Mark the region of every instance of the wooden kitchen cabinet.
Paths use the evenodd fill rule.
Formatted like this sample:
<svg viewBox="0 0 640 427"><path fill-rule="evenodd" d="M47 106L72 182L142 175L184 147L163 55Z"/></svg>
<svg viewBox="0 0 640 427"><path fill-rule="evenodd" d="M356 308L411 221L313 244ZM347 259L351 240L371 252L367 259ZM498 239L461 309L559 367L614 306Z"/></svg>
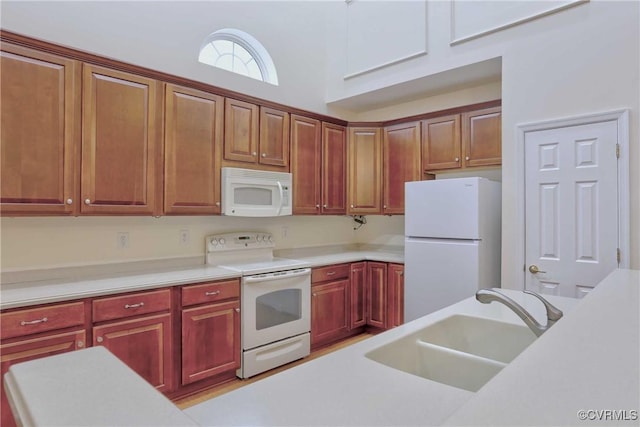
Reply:
<svg viewBox="0 0 640 427"><path fill-rule="evenodd" d="M323 214L340 215L346 214L346 207L347 203L346 190L347 176L346 169L347 147L346 128L343 126L322 122L322 183L321 210Z"/></svg>
<svg viewBox="0 0 640 427"><path fill-rule="evenodd" d="M172 333L171 298L169 288L155 291L141 292L96 299L92 301L93 323L93 345L103 345L157 389L163 392L169 392L173 390L172 377Z"/></svg>
<svg viewBox="0 0 640 427"><path fill-rule="evenodd" d="M429 171L484 166L501 165L501 107L497 106L448 116L439 117L422 121L422 135L423 171Z"/></svg>
<svg viewBox="0 0 640 427"><path fill-rule="evenodd" d="M220 205L221 198L220 169L223 142L224 98L217 95L167 83L165 90L164 173L164 213L169 215L180 214L219 214L221 210Z"/></svg>
<svg viewBox="0 0 640 427"><path fill-rule="evenodd" d="M290 121L289 113L271 108L264 107L260 107L260 126L259 149L259 163L262 165L267 165L279 167L285 171L289 171Z"/></svg>
<svg viewBox="0 0 640 427"><path fill-rule="evenodd" d="M3 216L34 215L62 215L77 214L79 185L78 172L80 149L80 63L74 60L3 42L0 54L1 81L0 102L0 168L1 178L0 211Z"/></svg>
<svg viewBox="0 0 640 427"><path fill-rule="evenodd" d="M311 323L311 343L312 349L344 337L349 334L349 264L337 265L313 269L312 276Z"/></svg>
<svg viewBox="0 0 640 427"><path fill-rule="evenodd" d="M161 134L162 112L161 83L153 79L88 64L83 64L82 123L83 129L82 144L81 191L82 202L80 211L84 214L133 214L160 215L161 181Z"/></svg>
<svg viewBox="0 0 640 427"><path fill-rule="evenodd" d="M422 168L426 171L458 168L462 166L461 158L460 119L460 114L445 116L422 121Z"/></svg>
<svg viewBox="0 0 640 427"><path fill-rule="evenodd" d="M86 326L85 305L83 301L71 303L55 304L41 307L21 309L3 312L0 316L0 373L3 379L11 365L57 354L68 352L86 347ZM7 398L4 387L0 387L0 426L16 426Z"/></svg>
<svg viewBox="0 0 640 427"><path fill-rule="evenodd" d="M366 301L367 279L367 263L363 261L363 262L352 263L350 266L350 328L353 329L366 325L367 321L367 305Z"/></svg>
<svg viewBox="0 0 640 427"><path fill-rule="evenodd" d="M388 288L387 290L387 264L382 262L373 262L369 261L367 264L367 284L366 297L367 325L382 329L387 329Z"/></svg>
<svg viewBox="0 0 640 427"><path fill-rule="evenodd" d="M226 98L225 103L224 153L224 159L230 161L241 162L253 164L257 163L259 130L258 126L259 122L259 108L257 105L242 101Z"/></svg>
<svg viewBox="0 0 640 427"><path fill-rule="evenodd" d="M240 367L241 344L240 337L240 287L238 279L186 286L182 288L181 337L181 385L186 385L230 371L234 371Z"/></svg>
<svg viewBox="0 0 640 427"><path fill-rule="evenodd" d="M393 264L391 262L388 266L387 289L388 287L387 304L387 328L392 328L404 324L404 264Z"/></svg>
<svg viewBox="0 0 640 427"><path fill-rule="evenodd" d="M465 154L465 166L471 167L478 166L501 165L501 107L494 107L465 113L462 114L462 142Z"/></svg>
<svg viewBox="0 0 640 427"><path fill-rule="evenodd" d="M337 215L346 213L346 127L325 123L301 116L292 115L291 124L291 168L295 189L294 193L293 214L328 214Z"/></svg>
<svg viewBox="0 0 640 427"><path fill-rule="evenodd" d="M421 179L420 155L421 151L421 141L420 122L410 122L387 127L384 129L383 148L384 169L383 174L383 214L404 214L404 194L405 182L416 181Z"/></svg>
<svg viewBox="0 0 640 427"><path fill-rule="evenodd" d="M352 215L380 214L382 210L382 146L381 129L373 127L355 127L349 128L348 149L348 205L347 214Z"/></svg>
<svg viewBox="0 0 640 427"><path fill-rule="evenodd" d="M293 181L293 214L317 214L321 212L321 191L322 157L321 121L304 117L305 116L291 115L291 169Z"/></svg>

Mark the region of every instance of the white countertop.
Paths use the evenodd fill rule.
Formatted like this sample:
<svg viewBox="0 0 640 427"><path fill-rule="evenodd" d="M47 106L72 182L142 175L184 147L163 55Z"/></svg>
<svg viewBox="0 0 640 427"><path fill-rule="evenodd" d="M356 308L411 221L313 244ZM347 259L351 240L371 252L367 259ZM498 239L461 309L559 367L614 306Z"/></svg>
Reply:
<svg viewBox="0 0 640 427"><path fill-rule="evenodd" d="M216 426L250 425L257 426L291 426L296 425L339 426L439 425L473 397L474 393L435 382L388 367L365 357L368 352L437 321L455 314L464 314L495 319L520 325L522 321L509 309L498 303L484 305L471 298L348 347L184 410L201 425ZM522 305L541 321L545 317L543 305L536 299L519 292L502 290ZM549 297L550 301L569 315L578 301L570 298ZM544 345L544 340L538 340L529 347ZM562 319L553 328L560 327Z"/></svg>
<svg viewBox="0 0 640 427"><path fill-rule="evenodd" d="M64 278L2 284L0 291L0 309L8 309L112 294L173 286L240 277L240 273L229 269L203 264L179 268L149 268L123 273L118 272L118 265L113 265L113 274L105 274L102 269L100 277L95 277L90 274L83 274L84 279ZM366 260L403 263L404 259L400 248L394 247L390 249L369 247L362 249L340 246L328 246L279 251L275 251L278 256L304 261L314 267L325 265ZM55 269L55 274L65 274L58 269ZM39 271L39 276L47 275Z"/></svg>
<svg viewBox="0 0 640 427"><path fill-rule="evenodd" d="M170 401L102 346L85 349L13 365L5 376L5 381L10 401L23 426L196 426L196 423L174 405Z"/></svg>

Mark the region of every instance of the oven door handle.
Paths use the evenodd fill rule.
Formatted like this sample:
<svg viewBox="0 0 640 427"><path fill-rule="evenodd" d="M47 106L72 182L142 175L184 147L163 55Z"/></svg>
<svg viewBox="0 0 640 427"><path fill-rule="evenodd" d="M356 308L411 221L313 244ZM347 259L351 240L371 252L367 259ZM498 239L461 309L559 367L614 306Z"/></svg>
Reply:
<svg viewBox="0 0 640 427"><path fill-rule="evenodd" d="M291 271L284 274L269 273L252 276L247 276L243 278L244 282L248 284L255 283L285 279L302 276L309 275L311 271L310 267Z"/></svg>

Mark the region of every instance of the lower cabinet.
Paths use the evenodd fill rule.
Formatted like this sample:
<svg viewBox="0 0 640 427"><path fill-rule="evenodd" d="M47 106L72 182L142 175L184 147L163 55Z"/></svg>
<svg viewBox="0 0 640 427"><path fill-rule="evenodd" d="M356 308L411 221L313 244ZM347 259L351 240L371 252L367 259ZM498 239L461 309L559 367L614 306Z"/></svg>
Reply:
<svg viewBox="0 0 640 427"><path fill-rule="evenodd" d="M348 335L350 329L349 300L350 283L349 278L349 264L344 264L313 269L312 275L311 320L311 346L316 347L339 339Z"/></svg>
<svg viewBox="0 0 640 427"><path fill-rule="evenodd" d="M367 277L367 262L351 263L350 280L350 325L351 329L367 325L367 308L366 299Z"/></svg>
<svg viewBox="0 0 640 427"><path fill-rule="evenodd" d="M240 318L239 285L238 280L219 283L183 287L183 308L181 312L182 326L182 345L181 384L186 385L230 371L234 371L240 367L241 342L240 337ZM187 299L192 305L202 303L206 299L217 299L230 300L184 308Z"/></svg>
<svg viewBox="0 0 640 427"><path fill-rule="evenodd" d="M169 392L173 390L172 377L173 368L172 345L172 334L171 297L169 288L155 291L134 293L92 300L93 336L93 345L102 345L160 391Z"/></svg>
<svg viewBox="0 0 640 427"><path fill-rule="evenodd" d="M388 264L387 275L387 328L392 328L404 324L404 264Z"/></svg>
<svg viewBox="0 0 640 427"><path fill-rule="evenodd" d="M367 321L367 325L377 328L383 329L387 329L387 307L388 303L387 298L387 264L382 262L367 262L367 287L366 291Z"/></svg>

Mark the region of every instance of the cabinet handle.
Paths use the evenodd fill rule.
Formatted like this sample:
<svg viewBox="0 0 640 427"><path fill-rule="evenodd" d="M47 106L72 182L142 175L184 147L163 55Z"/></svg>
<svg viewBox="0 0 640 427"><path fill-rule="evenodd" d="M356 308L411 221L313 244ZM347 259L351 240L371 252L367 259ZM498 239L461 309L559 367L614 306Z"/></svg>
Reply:
<svg viewBox="0 0 640 427"><path fill-rule="evenodd" d="M470 158L471 157L467 156L466 155L465 160L469 161L467 160L470 160Z"/></svg>
<svg viewBox="0 0 640 427"><path fill-rule="evenodd" d="M73 204L73 200L70 198L69 197L66 201L67 206L68 205L72 205Z"/></svg>
<svg viewBox="0 0 640 427"><path fill-rule="evenodd" d="M85 199L84 203L87 205L90 205L91 203L91 202L89 198Z"/></svg>
<svg viewBox="0 0 640 427"><path fill-rule="evenodd" d="M320 207L320 205L318 204L316 204L316 209L319 209Z"/></svg>
<svg viewBox="0 0 640 427"><path fill-rule="evenodd" d="M459 158L457 157L454 159L457 163L459 160Z"/></svg>
<svg viewBox="0 0 640 427"><path fill-rule="evenodd" d="M262 153L262 157L264 158L268 155L266 153Z"/></svg>
<svg viewBox="0 0 640 427"><path fill-rule="evenodd" d="M213 296L218 295L222 292L219 290L215 291L207 291L205 292L205 296Z"/></svg>
<svg viewBox="0 0 640 427"><path fill-rule="evenodd" d="M323 208L327 208L327 204L325 204L324 203Z"/></svg>
<svg viewBox="0 0 640 427"><path fill-rule="evenodd" d="M350 205L351 208L355 208L354 207L353 203L352 205Z"/></svg>
<svg viewBox="0 0 640 427"><path fill-rule="evenodd" d="M335 275L335 271L329 271L331 272L327 272L326 275L329 276Z"/></svg>
<svg viewBox="0 0 640 427"><path fill-rule="evenodd" d="M387 209L387 205L383 205L383 209Z"/></svg>
<svg viewBox="0 0 640 427"><path fill-rule="evenodd" d="M33 324L46 323L48 320L48 318L46 317L43 318L30 321L21 321L20 324L22 326L35 325Z"/></svg>
<svg viewBox="0 0 640 427"><path fill-rule="evenodd" d="M235 311L239 313L240 312L240 308L235 308Z"/></svg>
<svg viewBox="0 0 640 427"><path fill-rule="evenodd" d="M216 206L220 206L220 202L216 202L215 204Z"/></svg>
<svg viewBox="0 0 640 427"><path fill-rule="evenodd" d="M318 294L314 293L312 295L314 298L318 296L316 295Z"/></svg>
<svg viewBox="0 0 640 427"><path fill-rule="evenodd" d="M252 155L255 156L257 155L257 152L253 151L255 152L252 152Z"/></svg>
<svg viewBox="0 0 640 427"><path fill-rule="evenodd" d="M103 337L100 336L96 338L96 340L98 343L102 343L103 341Z"/></svg>
<svg viewBox="0 0 640 427"><path fill-rule="evenodd" d="M83 348L84 346L84 342L82 341L78 341L77 344L77 348Z"/></svg>
<svg viewBox="0 0 640 427"><path fill-rule="evenodd" d="M139 302L141 303L131 304L125 304L124 307L125 309L138 308L142 307L144 306L144 302Z"/></svg>

